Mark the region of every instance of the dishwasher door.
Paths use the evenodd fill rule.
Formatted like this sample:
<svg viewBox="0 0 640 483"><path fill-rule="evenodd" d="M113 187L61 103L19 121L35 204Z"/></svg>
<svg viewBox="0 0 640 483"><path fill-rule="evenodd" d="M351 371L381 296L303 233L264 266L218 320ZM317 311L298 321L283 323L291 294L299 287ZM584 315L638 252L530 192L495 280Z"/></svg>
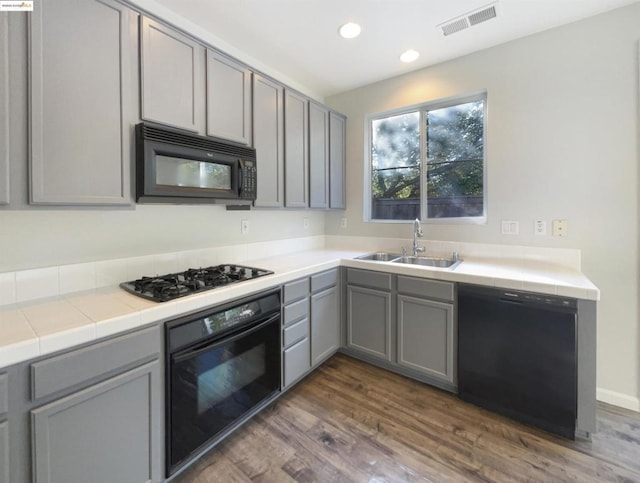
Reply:
<svg viewBox="0 0 640 483"><path fill-rule="evenodd" d="M525 292L482 287L460 284L458 290L458 390L461 399L574 440L577 409L577 300Z"/></svg>

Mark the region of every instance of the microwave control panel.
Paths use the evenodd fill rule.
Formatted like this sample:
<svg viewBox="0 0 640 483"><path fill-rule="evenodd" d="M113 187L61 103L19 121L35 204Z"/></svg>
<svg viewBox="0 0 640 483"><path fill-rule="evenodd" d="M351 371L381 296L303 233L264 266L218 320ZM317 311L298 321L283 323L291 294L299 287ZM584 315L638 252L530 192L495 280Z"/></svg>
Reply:
<svg viewBox="0 0 640 483"><path fill-rule="evenodd" d="M245 161L242 166L243 177L242 186L241 197L247 199L255 199L257 195L256 180L256 174L257 170L254 162Z"/></svg>

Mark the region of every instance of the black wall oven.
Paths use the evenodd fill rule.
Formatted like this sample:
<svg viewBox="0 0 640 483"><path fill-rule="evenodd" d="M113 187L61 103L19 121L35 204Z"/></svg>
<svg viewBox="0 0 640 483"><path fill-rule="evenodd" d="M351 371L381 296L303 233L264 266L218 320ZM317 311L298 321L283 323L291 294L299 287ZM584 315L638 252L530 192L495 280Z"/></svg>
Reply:
<svg viewBox="0 0 640 483"><path fill-rule="evenodd" d="M273 400L281 391L281 350L280 291L276 290L245 298L167 323L166 328L167 371L166 386L166 456L167 476L172 475L200 452L219 441L236 427Z"/></svg>

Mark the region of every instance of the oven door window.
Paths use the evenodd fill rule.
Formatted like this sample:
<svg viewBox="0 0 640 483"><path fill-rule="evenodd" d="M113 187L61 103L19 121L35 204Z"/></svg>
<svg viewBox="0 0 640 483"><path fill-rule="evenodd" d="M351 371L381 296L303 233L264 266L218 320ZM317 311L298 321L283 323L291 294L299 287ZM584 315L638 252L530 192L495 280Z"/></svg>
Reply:
<svg viewBox="0 0 640 483"><path fill-rule="evenodd" d="M156 155L156 185L173 186L222 190L231 190L232 177L231 172L231 166L226 164L185 159L162 155Z"/></svg>
<svg viewBox="0 0 640 483"><path fill-rule="evenodd" d="M279 317L272 322L246 335L231 336L203 347L183 351L171 357L170 421L170 466L178 464L193 452L206 443L211 442L222 432L261 402L280 390L280 321Z"/></svg>

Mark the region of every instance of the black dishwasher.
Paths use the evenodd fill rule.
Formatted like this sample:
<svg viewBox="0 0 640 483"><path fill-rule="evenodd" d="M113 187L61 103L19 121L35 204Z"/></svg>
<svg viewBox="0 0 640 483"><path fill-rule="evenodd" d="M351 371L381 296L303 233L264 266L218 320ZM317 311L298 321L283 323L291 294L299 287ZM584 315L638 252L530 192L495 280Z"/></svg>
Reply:
<svg viewBox="0 0 640 483"><path fill-rule="evenodd" d="M574 440L577 406L577 343L576 339L577 303L575 299L525 292L460 284L458 288L458 391L461 399Z"/></svg>

